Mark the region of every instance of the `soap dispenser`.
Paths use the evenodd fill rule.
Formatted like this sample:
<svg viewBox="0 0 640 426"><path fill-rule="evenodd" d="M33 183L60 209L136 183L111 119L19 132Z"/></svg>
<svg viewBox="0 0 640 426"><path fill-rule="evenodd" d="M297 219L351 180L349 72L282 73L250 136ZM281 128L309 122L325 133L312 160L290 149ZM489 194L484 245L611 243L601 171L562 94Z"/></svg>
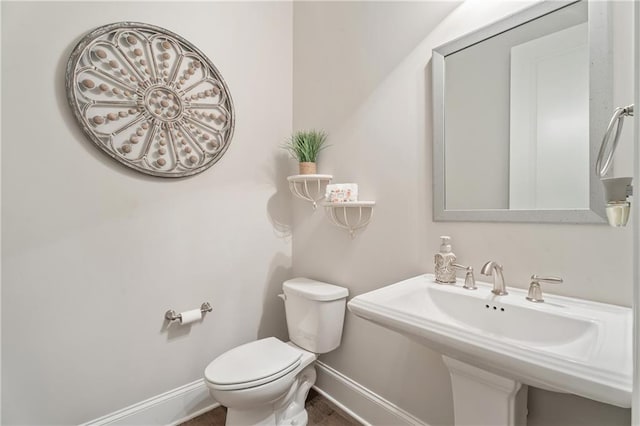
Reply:
<svg viewBox="0 0 640 426"><path fill-rule="evenodd" d="M434 255L435 273L435 278L437 283L456 283L456 271L454 265L456 261L456 257L452 250L450 243L451 237L447 236L441 236L440 252Z"/></svg>

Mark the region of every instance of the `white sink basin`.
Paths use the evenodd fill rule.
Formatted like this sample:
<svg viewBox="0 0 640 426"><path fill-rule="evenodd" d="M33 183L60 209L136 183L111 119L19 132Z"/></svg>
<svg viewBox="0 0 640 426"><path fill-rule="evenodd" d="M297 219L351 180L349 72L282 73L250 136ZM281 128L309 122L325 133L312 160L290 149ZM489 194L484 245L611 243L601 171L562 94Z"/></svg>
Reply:
<svg viewBox="0 0 640 426"><path fill-rule="evenodd" d="M492 285L478 282L478 290L463 290L461 280L456 286L436 284L433 275L428 274L412 278L353 298L347 306L354 314L406 335L448 356L497 374L531 385L551 390L572 393L599 401L623 407L631 407L632 377L632 312L629 308L546 294L544 303L532 303L525 299L526 291L508 287L509 295L497 297L490 292Z"/></svg>

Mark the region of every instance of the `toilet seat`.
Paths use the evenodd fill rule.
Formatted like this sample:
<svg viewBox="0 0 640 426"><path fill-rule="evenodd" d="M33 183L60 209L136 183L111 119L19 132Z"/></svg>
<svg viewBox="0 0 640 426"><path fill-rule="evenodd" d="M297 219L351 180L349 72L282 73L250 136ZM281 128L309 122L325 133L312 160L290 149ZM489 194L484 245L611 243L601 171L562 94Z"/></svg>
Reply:
<svg viewBox="0 0 640 426"><path fill-rule="evenodd" d="M303 353L304 352L273 337L269 337L239 346L224 353L209 364L205 370L205 378L211 388L222 390L238 390L250 388L274 381L295 370L300 364Z"/></svg>

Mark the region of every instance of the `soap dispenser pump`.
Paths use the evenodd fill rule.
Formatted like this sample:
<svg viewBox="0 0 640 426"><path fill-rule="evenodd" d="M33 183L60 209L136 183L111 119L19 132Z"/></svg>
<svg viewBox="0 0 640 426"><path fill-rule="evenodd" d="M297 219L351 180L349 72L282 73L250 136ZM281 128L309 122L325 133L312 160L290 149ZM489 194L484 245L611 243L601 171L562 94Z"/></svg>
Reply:
<svg viewBox="0 0 640 426"><path fill-rule="evenodd" d="M436 282L449 284L456 283L456 271L454 265L456 261L456 257L452 250L450 242L451 237L447 236L441 236L440 252L434 255L435 275Z"/></svg>

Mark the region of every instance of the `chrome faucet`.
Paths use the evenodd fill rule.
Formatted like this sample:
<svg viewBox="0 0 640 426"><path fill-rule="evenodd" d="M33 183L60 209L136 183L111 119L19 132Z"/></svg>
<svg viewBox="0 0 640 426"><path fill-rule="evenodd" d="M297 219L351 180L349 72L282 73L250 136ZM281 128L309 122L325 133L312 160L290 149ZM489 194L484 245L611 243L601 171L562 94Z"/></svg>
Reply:
<svg viewBox="0 0 640 426"><path fill-rule="evenodd" d="M481 274L488 276L493 276L494 284L492 292L497 295L507 295L508 293L505 286L503 272L503 267L495 261L489 261L483 265L481 270Z"/></svg>

